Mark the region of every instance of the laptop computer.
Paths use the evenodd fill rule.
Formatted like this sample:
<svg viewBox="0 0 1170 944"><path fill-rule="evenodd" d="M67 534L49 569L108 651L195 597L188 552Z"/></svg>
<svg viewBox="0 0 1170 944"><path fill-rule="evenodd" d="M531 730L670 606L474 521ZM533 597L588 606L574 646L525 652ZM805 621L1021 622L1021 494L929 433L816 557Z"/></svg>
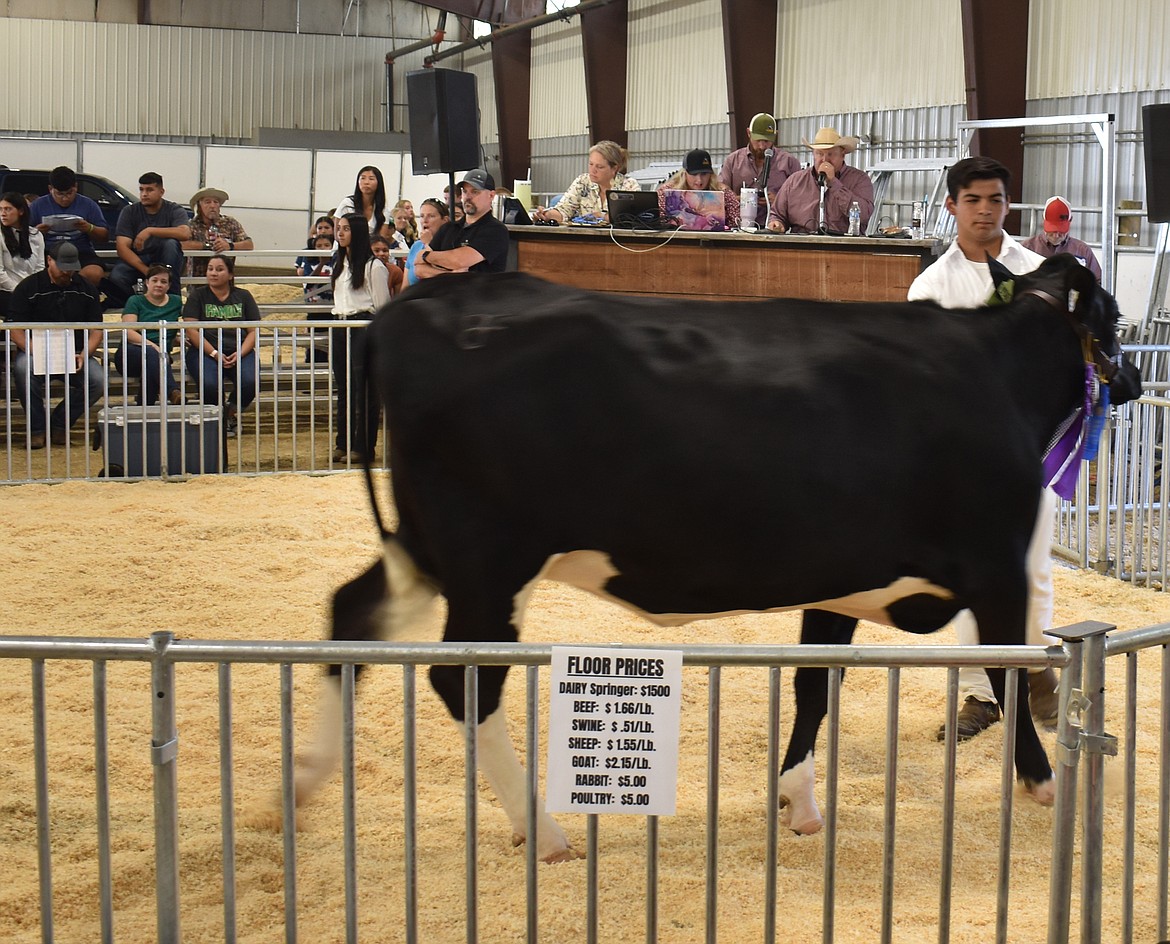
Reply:
<svg viewBox="0 0 1170 944"><path fill-rule="evenodd" d="M607 206L610 223L613 227L659 229L662 225L657 191L628 191L610 190L607 195Z"/></svg>
<svg viewBox="0 0 1170 944"><path fill-rule="evenodd" d="M505 224L514 225L532 225L532 220L520 200L514 197L504 196L502 203L502 210L501 219Z"/></svg>
<svg viewBox="0 0 1170 944"><path fill-rule="evenodd" d="M725 197L721 191L675 190L664 190L664 205L666 218L676 223L681 229L690 231L723 232L728 230Z"/></svg>

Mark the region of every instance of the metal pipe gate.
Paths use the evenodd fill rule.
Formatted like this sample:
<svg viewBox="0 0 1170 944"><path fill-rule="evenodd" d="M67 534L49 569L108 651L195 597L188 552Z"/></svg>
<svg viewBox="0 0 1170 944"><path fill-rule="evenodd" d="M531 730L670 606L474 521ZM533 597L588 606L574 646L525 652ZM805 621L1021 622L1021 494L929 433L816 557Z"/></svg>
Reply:
<svg viewBox="0 0 1170 944"><path fill-rule="evenodd" d="M1126 779L1124 854L1129 862L1123 908L1124 943L1134 939L1134 822L1140 802L1134 791L1137 653L1161 646L1162 714L1159 737L1160 789L1155 805L1158 837L1157 936L1167 934L1167 846L1170 841L1170 729L1165 710L1170 689L1170 624L1106 636L1114 627L1087 622L1052 632L1064 640L1064 648L928 646L656 646L682 650L684 669L707 670L707 802L705 886L706 941L716 942L720 910L718 888L721 670L726 667L759 667L768 678L766 824L764 941L791 939L777 932L778 795L781 671L803 666L830 667L827 748L821 758L826 813L821 940L833 942L837 886L838 734L842 674L845 667L886 668L887 684L880 941L895 941L894 895L900 679L903 668L946 667L949 718L956 710L958 669L962 665L1007 666L1009 691L1027 667L1062 666L1048 918L1048 944L1068 942L1078 897L1082 943L1101 941L1101 876L1104 755L1117 752L1117 740L1105 732L1105 657L1126 655L1125 741ZM182 662L217 665L224 941L235 942L237 906L232 736L233 664L275 663L280 669L280 742L283 849L284 940L298 941L292 666L299 664L342 664L342 796L346 942L359 941L354 740L354 665L397 664L403 672L404 941L418 942L416 721L417 667L435 664L465 664L466 696L474 701L479 665L526 665L525 730L529 835L535 835L534 797L539 779L539 672L550 663L551 647L538 645L221 642L177 639L161 631L146 639L0 637L0 658L29 660L31 673L41 940L53 942L53 889L50 848L52 799L46 729L45 660L80 660L93 662L94 763L101 941L115 941L109 794L106 668L111 661L150 663L151 753L154 784L155 885L158 942L180 942L180 733L176 724L176 666ZM995 940L1012 941L1009 906L1014 768L1014 701L1006 708L1002 757ZM956 745L952 726L944 746L938 925L940 942L949 941L955 829ZM476 736L474 726L467 729L464 795L466 834L466 941L478 941ZM658 820L647 816L646 941L660 940ZM598 941L599 816L587 816L587 941ZM527 941L537 942L538 871L533 841L526 848ZM1082 862L1080 896L1073 895L1073 860L1078 852ZM1076 840L1078 774L1083 770L1080 844Z"/></svg>

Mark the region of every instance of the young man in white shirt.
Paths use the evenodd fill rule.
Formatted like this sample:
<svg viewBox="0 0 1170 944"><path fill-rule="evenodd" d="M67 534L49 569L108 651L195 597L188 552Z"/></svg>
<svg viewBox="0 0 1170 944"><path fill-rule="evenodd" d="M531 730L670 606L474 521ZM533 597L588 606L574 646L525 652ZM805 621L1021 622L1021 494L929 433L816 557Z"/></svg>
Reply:
<svg viewBox="0 0 1170 944"><path fill-rule="evenodd" d="M914 280L908 292L908 300L930 300L948 308L968 309L985 306L995 289L986 258L993 257L1015 274L1029 273L1041 264L1044 258L1020 245L1002 230L1009 207L1010 172L1004 165L988 157L971 157L958 162L948 171L945 208L955 217L957 236L945 253ZM1029 596L1025 641L1031 645L1048 645L1057 641L1044 633L1052 624L1052 575L1050 551L1056 495L1047 487L1041 494L1036 524L1026 556ZM1000 711L985 672L980 668L961 668L959 679L960 710L957 720L958 740L968 740L1000 720ZM1050 669L1029 675L1031 712L1042 724L1054 724L1057 707L1055 672ZM977 626L970 610L964 610L954 618L960 644L979 644ZM939 730L940 740L945 734L945 723Z"/></svg>

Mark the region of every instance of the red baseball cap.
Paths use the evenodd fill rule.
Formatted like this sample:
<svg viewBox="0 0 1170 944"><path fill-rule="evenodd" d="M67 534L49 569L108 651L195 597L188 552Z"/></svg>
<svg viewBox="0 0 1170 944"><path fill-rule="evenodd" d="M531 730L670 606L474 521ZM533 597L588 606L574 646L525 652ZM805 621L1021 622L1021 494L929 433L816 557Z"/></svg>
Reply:
<svg viewBox="0 0 1170 944"><path fill-rule="evenodd" d="M1068 203L1063 197L1053 196L1047 200L1044 210L1044 228L1046 232L1063 233L1070 232L1071 209Z"/></svg>

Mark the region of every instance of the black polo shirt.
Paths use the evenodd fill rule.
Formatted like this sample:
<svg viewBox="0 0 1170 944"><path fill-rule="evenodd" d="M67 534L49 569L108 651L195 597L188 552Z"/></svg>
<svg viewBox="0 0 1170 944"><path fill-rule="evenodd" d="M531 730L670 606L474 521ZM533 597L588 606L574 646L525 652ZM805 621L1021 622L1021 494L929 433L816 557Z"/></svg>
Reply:
<svg viewBox="0 0 1170 944"><path fill-rule="evenodd" d="M96 290L76 273L72 273L68 285L60 286L53 282L46 268L22 280L12 291L7 318L11 322L55 323L92 322L100 325L103 320L102 310ZM75 349L80 352L87 350L87 343L83 331L75 331Z"/></svg>
<svg viewBox="0 0 1170 944"><path fill-rule="evenodd" d="M506 226L498 220L489 212L474 223L445 223L436 235L431 247L435 251L442 251L469 246L481 254L483 261L471 267L470 272L505 272L508 255L510 236Z"/></svg>

